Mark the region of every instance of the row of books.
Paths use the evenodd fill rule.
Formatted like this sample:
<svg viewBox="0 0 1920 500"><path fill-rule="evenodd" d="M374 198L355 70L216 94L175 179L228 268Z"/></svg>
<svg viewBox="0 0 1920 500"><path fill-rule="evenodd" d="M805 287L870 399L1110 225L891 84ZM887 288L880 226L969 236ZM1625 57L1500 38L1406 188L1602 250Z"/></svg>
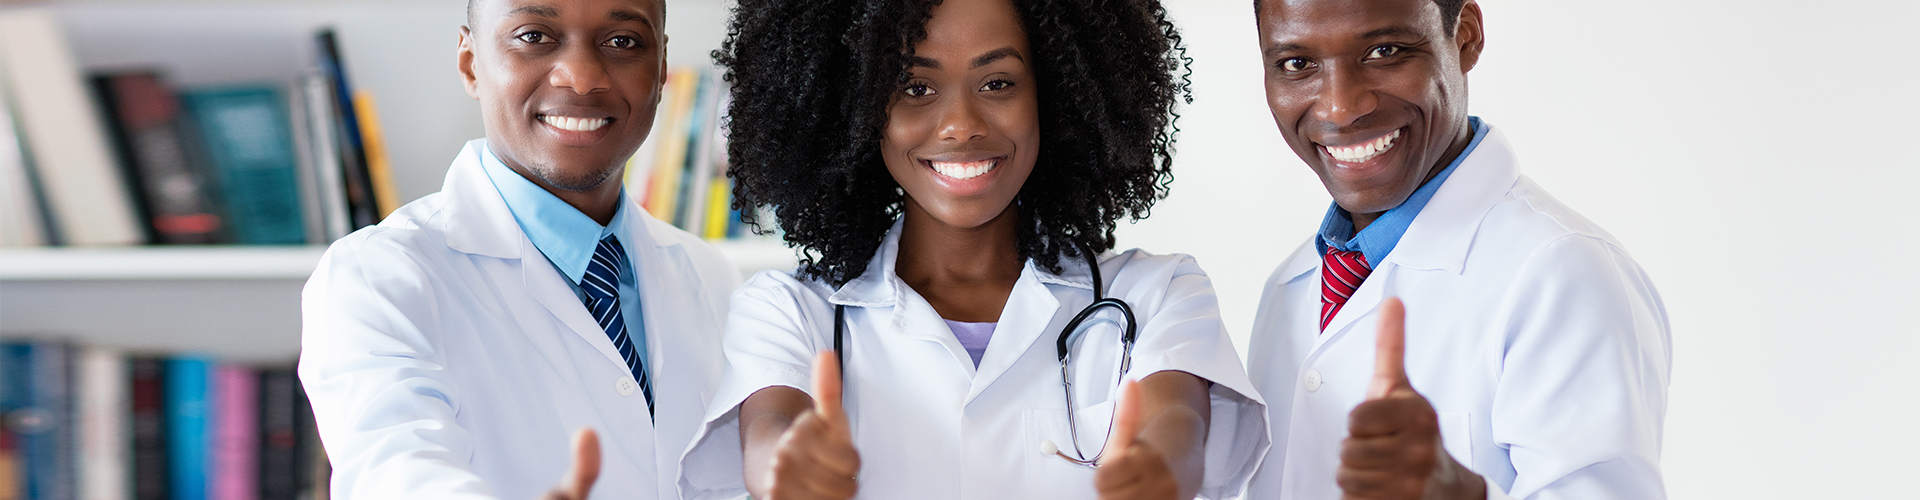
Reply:
<svg viewBox="0 0 1920 500"><path fill-rule="evenodd" d="M0 9L0 246L183 244L323 244L377 221L399 205L371 94L350 87L333 33L324 29L313 37L319 66L293 82L246 83L176 90L159 70L138 69L83 75L56 14L42 9Z"/></svg>
<svg viewBox="0 0 1920 500"><path fill-rule="evenodd" d="M739 211L732 209L732 182L726 175L727 158L725 130L721 123L730 100L725 83L717 72L702 67L688 66L671 69L648 139L628 163L624 181L629 195L637 198L651 215L709 240L717 240L752 236L741 220Z"/></svg>
<svg viewBox="0 0 1920 500"><path fill-rule="evenodd" d="M293 371L282 367L258 368L191 356L169 357L128 356L115 350L56 342L0 343L0 454L0 499L43 500L86 499L262 500L326 498L328 464L316 435L311 408Z"/></svg>

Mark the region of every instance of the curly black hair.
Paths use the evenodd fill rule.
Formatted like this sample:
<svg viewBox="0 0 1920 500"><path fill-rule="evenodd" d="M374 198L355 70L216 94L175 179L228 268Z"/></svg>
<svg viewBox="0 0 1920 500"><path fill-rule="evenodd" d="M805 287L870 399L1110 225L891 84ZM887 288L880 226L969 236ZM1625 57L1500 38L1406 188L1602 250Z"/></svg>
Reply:
<svg viewBox="0 0 1920 500"><path fill-rule="evenodd" d="M722 48L713 54L734 94L729 121L728 174L735 182L733 206L757 232L768 232L754 209L769 206L788 244L802 249L801 274L839 285L861 274L902 209L903 194L881 160L880 147L890 97L908 81L908 60L939 0L740 0ZM1012 0L1019 12L1034 58L1041 142L1036 165L1017 196L1019 254L1056 273L1062 256L1079 256L1082 248L1098 253L1114 247L1113 231L1120 215L1144 219L1154 202L1165 197L1171 174L1176 100L1190 102L1189 62L1180 35L1157 0Z"/></svg>

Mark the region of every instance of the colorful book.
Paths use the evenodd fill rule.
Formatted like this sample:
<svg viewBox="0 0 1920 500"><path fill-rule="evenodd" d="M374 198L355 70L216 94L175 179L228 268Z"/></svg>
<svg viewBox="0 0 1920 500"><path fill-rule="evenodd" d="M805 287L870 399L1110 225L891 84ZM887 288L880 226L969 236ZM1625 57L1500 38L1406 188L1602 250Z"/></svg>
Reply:
<svg viewBox="0 0 1920 500"><path fill-rule="evenodd" d="M297 161L284 99L279 89L269 86L238 86L195 90L183 93L182 101L199 126L223 192L236 241L245 244L300 244L306 242L299 202Z"/></svg>
<svg viewBox="0 0 1920 500"><path fill-rule="evenodd" d="M331 99L335 138L339 149L351 230L377 224L381 217L362 136L362 131L353 100L353 94L334 32L330 29L322 29L316 36L320 66L332 85Z"/></svg>
<svg viewBox="0 0 1920 500"><path fill-rule="evenodd" d="M297 426L295 451L297 478L296 488L300 498L322 499L331 497L329 491L330 463L320 439L311 405L303 386L296 386L295 399L295 422Z"/></svg>
<svg viewBox="0 0 1920 500"><path fill-rule="evenodd" d="M22 465L18 440L11 425L0 425L0 500L20 500L25 480L19 473ZM0 344L0 416L12 415L20 405L25 395L17 395L25 386L25 378L24 366L15 360L15 346L11 344Z"/></svg>
<svg viewBox="0 0 1920 500"><path fill-rule="evenodd" d="M135 181L134 198L140 208L152 242L166 244L210 244L226 242L224 218L218 214L217 190L204 148L175 92L155 72L135 71L97 76L94 81L96 89L112 120L116 149L128 176Z"/></svg>
<svg viewBox="0 0 1920 500"><path fill-rule="evenodd" d="M215 431L212 452L213 467L209 472L210 498L214 500L256 500L258 496L257 484L258 472L257 438L258 426L258 377L252 369L235 365L220 365L215 372L214 425Z"/></svg>
<svg viewBox="0 0 1920 500"><path fill-rule="evenodd" d="M702 72L697 79L695 95L696 99L687 128L687 145L679 206L675 208L679 219L673 221L678 227L698 236L705 226L712 173L711 158L711 135L709 131L717 122L716 110L719 103L717 74L713 72Z"/></svg>
<svg viewBox="0 0 1920 500"><path fill-rule="evenodd" d="M348 194L342 154L342 145L338 135L340 127L335 100L332 77L324 73L314 73L301 78L299 87L306 109L306 128L312 147L308 164L312 169L302 175L302 182L309 184L318 197L323 239L313 243L329 243L346 235L356 228Z"/></svg>
<svg viewBox="0 0 1920 500"><path fill-rule="evenodd" d="M113 158L104 125L56 15L47 9L0 9L0 61L18 116L39 184L53 220L53 241L71 245L129 245L142 243L144 235L126 181Z"/></svg>
<svg viewBox="0 0 1920 500"><path fill-rule="evenodd" d="M21 497L28 499L73 499L77 479L75 468L72 392L71 353L67 344L52 342L35 342L10 346L9 379L13 385L15 409L8 414L9 426L17 435L22 466Z"/></svg>
<svg viewBox="0 0 1920 500"><path fill-rule="evenodd" d="M124 356L116 350L94 347L80 349L75 359L75 376L78 454L78 498L82 500L120 500L132 496L129 481L131 442L129 434L129 377Z"/></svg>
<svg viewBox="0 0 1920 500"><path fill-rule="evenodd" d="M297 500L299 492L298 465L297 450L299 426L297 422L296 396L300 384L292 369L265 369L259 373L258 415L259 499L264 500Z"/></svg>
<svg viewBox="0 0 1920 500"><path fill-rule="evenodd" d="M167 361L161 358L149 357L136 357L128 360L132 457L132 498L136 500L167 500L171 496L168 445L169 430L165 392Z"/></svg>
<svg viewBox="0 0 1920 500"><path fill-rule="evenodd" d="M650 138L660 141L649 184L649 192L645 207L655 218L672 223L679 221L675 210L679 204L679 195L683 185L692 111L699 81L699 70L694 68L677 68L670 73L666 97L670 97L672 101L662 103L668 105L667 121L664 135Z"/></svg>
<svg viewBox="0 0 1920 500"><path fill-rule="evenodd" d="M394 183L390 159L385 143L373 94L365 90L359 90L353 94L353 104L360 128L362 142L367 162L367 169L380 217L383 219L401 205L397 187Z"/></svg>
<svg viewBox="0 0 1920 500"><path fill-rule="evenodd" d="M164 390L168 424L168 462L170 474L170 498L174 500L207 500L209 496L209 470L212 464L209 444L215 417L213 410L216 406L213 392L214 364L206 359L195 357L181 357L168 360Z"/></svg>

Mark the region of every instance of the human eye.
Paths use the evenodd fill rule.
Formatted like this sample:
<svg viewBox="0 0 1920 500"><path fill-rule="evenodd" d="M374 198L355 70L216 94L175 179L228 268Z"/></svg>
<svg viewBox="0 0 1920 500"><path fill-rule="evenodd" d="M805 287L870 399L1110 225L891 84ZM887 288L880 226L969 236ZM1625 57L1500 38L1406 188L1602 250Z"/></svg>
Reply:
<svg viewBox="0 0 1920 500"><path fill-rule="evenodd" d="M526 31L515 35L515 39L523 43L534 44L548 43L552 41L552 37L542 32L536 31Z"/></svg>
<svg viewBox="0 0 1920 500"><path fill-rule="evenodd" d="M936 93L932 87L923 83L911 83L902 88L902 93L910 97L923 97L932 95Z"/></svg>
<svg viewBox="0 0 1920 500"><path fill-rule="evenodd" d="M1005 79L995 79L984 84L980 89L982 91L989 92L1003 90L1013 87L1015 85L1012 81Z"/></svg>
<svg viewBox="0 0 1920 500"><path fill-rule="evenodd" d="M632 49L640 47L640 42L636 37L625 35L617 35L610 38L605 42L602 45L612 48L619 49Z"/></svg>
<svg viewBox="0 0 1920 500"><path fill-rule="evenodd" d="M1275 65L1285 73L1300 73L1314 68L1317 65L1308 59L1295 57L1297 58L1288 58L1280 61Z"/></svg>
<svg viewBox="0 0 1920 500"><path fill-rule="evenodd" d="M1382 45L1371 48L1364 59L1369 60L1375 60L1384 59L1398 54L1404 50L1404 47L1393 45Z"/></svg>

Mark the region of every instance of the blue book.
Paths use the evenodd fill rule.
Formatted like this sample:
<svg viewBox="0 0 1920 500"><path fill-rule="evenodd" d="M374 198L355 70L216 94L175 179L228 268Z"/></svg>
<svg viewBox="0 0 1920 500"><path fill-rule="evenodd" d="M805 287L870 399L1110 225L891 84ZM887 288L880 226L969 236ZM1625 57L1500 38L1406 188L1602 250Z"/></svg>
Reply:
<svg viewBox="0 0 1920 500"><path fill-rule="evenodd" d="M21 499L69 500L76 497L75 445L72 410L70 349L63 343L39 342L7 345L6 380L11 387L8 398L12 407L8 414L11 430L18 435L18 448L23 465L20 475Z"/></svg>
<svg viewBox="0 0 1920 500"><path fill-rule="evenodd" d="M213 423L211 382L214 363L204 358L183 357L167 360L164 393L168 432L171 498L175 500L204 500L208 498L209 475L211 463L210 437Z"/></svg>
<svg viewBox="0 0 1920 500"><path fill-rule="evenodd" d="M306 240L298 183L298 155L294 144L287 102L278 88L270 86L242 86L195 90L181 94L182 103L198 125L225 201L235 240L244 244L303 244Z"/></svg>

